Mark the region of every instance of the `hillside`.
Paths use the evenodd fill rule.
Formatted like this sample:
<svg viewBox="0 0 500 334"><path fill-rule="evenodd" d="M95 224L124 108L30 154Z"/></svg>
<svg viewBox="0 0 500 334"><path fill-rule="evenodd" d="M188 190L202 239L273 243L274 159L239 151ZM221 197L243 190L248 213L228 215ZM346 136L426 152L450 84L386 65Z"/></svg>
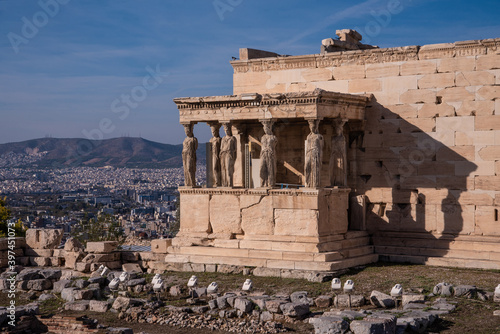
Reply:
<svg viewBox="0 0 500 334"><path fill-rule="evenodd" d="M65 139L55 138L44 138L12 143L0 144L0 167L26 167L59 168L86 166L97 167L106 166L136 168L171 168L182 167L182 160L181 155L182 145L172 145L155 142L140 138L123 137L96 141L78 138ZM205 144L200 144L198 151L198 161L204 163L205 159Z"/></svg>

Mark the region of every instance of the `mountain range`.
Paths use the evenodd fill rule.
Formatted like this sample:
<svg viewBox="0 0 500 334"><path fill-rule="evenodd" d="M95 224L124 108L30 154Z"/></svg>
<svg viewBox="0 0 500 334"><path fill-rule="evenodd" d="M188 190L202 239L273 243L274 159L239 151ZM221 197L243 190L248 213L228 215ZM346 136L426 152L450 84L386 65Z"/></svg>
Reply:
<svg viewBox="0 0 500 334"><path fill-rule="evenodd" d="M182 167L182 144L178 145L164 144L140 138L121 137L112 139L98 140L91 140L79 138L43 138L11 143L0 144L0 167L35 167L44 168L89 167L100 167L105 166L135 168L175 168ZM198 161L204 164L206 144L200 143L197 153Z"/></svg>

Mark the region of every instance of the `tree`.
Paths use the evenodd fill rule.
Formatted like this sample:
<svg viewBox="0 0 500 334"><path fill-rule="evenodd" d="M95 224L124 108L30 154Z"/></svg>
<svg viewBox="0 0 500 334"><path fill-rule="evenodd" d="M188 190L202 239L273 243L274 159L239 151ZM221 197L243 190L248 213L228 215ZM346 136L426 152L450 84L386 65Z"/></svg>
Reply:
<svg viewBox="0 0 500 334"><path fill-rule="evenodd" d="M123 242L123 231L118 220L114 216L108 215L100 215L97 219L93 218L89 219L85 218L72 228L71 235L83 243L98 241L114 241Z"/></svg>
<svg viewBox="0 0 500 334"><path fill-rule="evenodd" d="M8 222L11 218L11 211L6 205L5 198L0 198L0 237L7 237L9 230ZM25 236L25 228L20 220L13 226L15 233L15 237L21 237Z"/></svg>

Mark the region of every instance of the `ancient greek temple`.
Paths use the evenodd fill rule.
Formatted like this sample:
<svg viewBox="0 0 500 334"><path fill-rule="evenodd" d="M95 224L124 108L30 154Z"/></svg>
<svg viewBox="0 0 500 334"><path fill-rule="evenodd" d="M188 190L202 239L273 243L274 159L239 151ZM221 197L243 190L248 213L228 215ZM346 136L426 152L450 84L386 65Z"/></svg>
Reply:
<svg viewBox="0 0 500 334"><path fill-rule="evenodd" d="M368 234L362 231L348 231L348 206L350 190L347 185L346 141L351 131L358 131L362 126L365 108L371 96L344 94L317 89L309 92L274 94L247 93L229 96L195 97L174 99L180 113L180 122L185 128L187 136L184 142L183 158L186 186L180 188L181 222L180 232L172 242L177 252L169 256L177 259L183 254L191 262L231 264L269 268L328 271L371 262L377 259L368 243ZM206 123L212 131L208 155L208 187L200 188L194 183L196 139L192 131L195 123ZM220 137L220 127L224 129L224 137Z"/></svg>
<svg viewBox="0 0 500 334"><path fill-rule="evenodd" d="M173 240L165 260L167 264L190 265L189 269L210 270L219 265L259 267L260 273L285 276L292 271L330 271L381 260L462 267L500 269L500 171L499 146L500 116L499 91L500 69L499 39L389 48L384 49L360 43L362 36L353 30L337 30L337 37L322 40L318 54L287 56L261 50L241 49L239 59L230 62L234 70L232 96L175 98L181 122L186 131L183 153L185 186L180 187L181 223L179 234ZM207 157L207 185L202 187L195 183L197 138L193 130L196 123L206 123L212 131Z"/></svg>

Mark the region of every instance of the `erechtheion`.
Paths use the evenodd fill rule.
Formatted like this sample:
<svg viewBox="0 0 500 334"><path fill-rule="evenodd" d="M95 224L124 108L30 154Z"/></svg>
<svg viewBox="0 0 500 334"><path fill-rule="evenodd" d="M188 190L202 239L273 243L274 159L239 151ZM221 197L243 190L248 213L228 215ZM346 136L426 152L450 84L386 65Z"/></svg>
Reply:
<svg viewBox="0 0 500 334"><path fill-rule="evenodd" d="M174 263L219 264L255 267L267 270L330 271L374 262L378 260L500 269L500 224L498 213L500 196L500 39L382 49L361 43L361 36L353 30L338 30L339 39L323 39L320 54L288 56L252 49L240 49L240 59L230 62L234 69L234 95L174 99L180 114L180 121L186 128L185 150L197 140L191 134L194 123L205 123L212 128L213 138L208 146L207 187L192 185L194 152L186 152L184 160L187 186L180 187L181 224L179 233L168 250L166 261ZM225 136L218 138L221 125L225 130Z"/></svg>

